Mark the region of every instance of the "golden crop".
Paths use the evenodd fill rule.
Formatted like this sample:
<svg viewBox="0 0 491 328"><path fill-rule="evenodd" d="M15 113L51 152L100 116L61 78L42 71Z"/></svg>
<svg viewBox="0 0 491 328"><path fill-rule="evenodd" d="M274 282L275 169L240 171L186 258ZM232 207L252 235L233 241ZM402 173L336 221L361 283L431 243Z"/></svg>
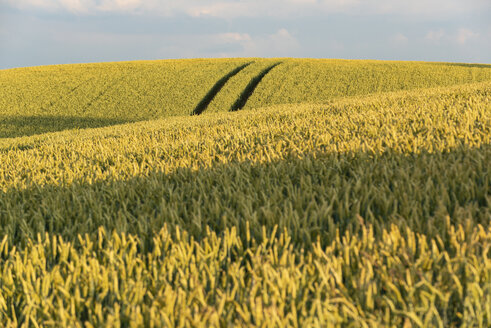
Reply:
<svg viewBox="0 0 491 328"><path fill-rule="evenodd" d="M487 327L491 326L491 68L452 64L282 59L236 59L97 64L0 71L1 121L0 159L0 327L34 326L117 327L165 326L430 327ZM245 110L229 113L232 107L245 99ZM65 95L84 76L91 80ZM189 116L201 103L204 114ZM53 99L59 99L48 107L51 116L41 113ZM111 84L116 75L124 81ZM52 84L43 84L51 73Z"/></svg>
<svg viewBox="0 0 491 328"><path fill-rule="evenodd" d="M0 259L2 266L0 273L0 321L4 327L32 326L87 327L105 326L114 327L186 327L254 326L297 327L403 327L488 327L491 322L491 261L488 256L491 245L491 231L479 225L471 229L453 225L446 220L449 242L415 233L409 228L402 230L394 226L383 232L382 238L376 238L370 226L364 227L359 237L350 234L338 235L326 248L315 242L311 251L305 252L292 245L292 235L275 227L269 235L264 229L261 241L238 238L236 228L226 229L218 234L207 229L197 242L185 231L178 228L172 233L166 228L154 234L150 251L141 252L146 247L137 236L113 233L108 236L103 228L93 235L78 235L78 242L70 242L54 235L39 236L20 250L9 245L5 238L0 245Z"/></svg>
<svg viewBox="0 0 491 328"><path fill-rule="evenodd" d="M491 66L458 64L406 62L295 59L207 59L148 61L50 66L0 70L0 137L16 137L68 129L98 127L166 117L191 114L205 97L212 96L211 102L203 112L222 112L232 110L238 99L245 98L243 94L248 84L254 81L266 69L272 65L280 64L267 73L244 105L249 109L279 104L326 103L336 98L365 95L374 93L454 85L491 80ZM245 64L250 64L228 80L218 93L209 94L217 82Z"/></svg>

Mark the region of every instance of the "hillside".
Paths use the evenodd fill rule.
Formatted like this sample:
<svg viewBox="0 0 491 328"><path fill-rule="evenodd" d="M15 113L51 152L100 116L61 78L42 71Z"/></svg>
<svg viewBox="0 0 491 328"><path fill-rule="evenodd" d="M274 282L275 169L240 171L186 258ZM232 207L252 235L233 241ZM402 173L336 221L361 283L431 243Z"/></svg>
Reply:
<svg viewBox="0 0 491 328"><path fill-rule="evenodd" d="M384 92L453 85L491 80L491 65L452 64L436 63L295 59L207 59L151 61L51 66L0 70L0 137L15 137L76 128L97 127L174 116L262 107L279 104L314 103L325 103L338 98Z"/></svg>
<svg viewBox="0 0 491 328"><path fill-rule="evenodd" d="M58 66L0 71L1 109L0 176L0 326L35 323L41 326L237 326L432 327L490 326L491 322L491 180L491 67L484 65L361 61L277 59L236 59L143 62Z"/></svg>

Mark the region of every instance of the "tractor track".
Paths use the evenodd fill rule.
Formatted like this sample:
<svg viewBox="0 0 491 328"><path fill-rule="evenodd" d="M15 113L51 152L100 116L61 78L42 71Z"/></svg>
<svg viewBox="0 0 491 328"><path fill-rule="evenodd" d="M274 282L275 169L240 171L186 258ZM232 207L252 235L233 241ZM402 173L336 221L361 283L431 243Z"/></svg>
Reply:
<svg viewBox="0 0 491 328"><path fill-rule="evenodd" d="M253 78L242 92L239 97L236 101L231 107L230 111L237 111L243 109L246 104L249 98L250 98L261 81L270 71L282 63L283 62L278 62L264 69L257 75Z"/></svg>
<svg viewBox="0 0 491 328"><path fill-rule="evenodd" d="M250 62L243 65L237 67L228 73L215 83L215 84L210 90L198 104L193 111L191 115L200 115L209 105L229 80L254 62Z"/></svg>

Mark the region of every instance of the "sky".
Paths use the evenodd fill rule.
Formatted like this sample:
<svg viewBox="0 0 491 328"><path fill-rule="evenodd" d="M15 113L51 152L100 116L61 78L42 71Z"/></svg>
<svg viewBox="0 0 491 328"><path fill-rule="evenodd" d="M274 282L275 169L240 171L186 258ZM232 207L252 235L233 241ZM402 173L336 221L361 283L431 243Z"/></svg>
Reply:
<svg viewBox="0 0 491 328"><path fill-rule="evenodd" d="M55 64L182 58L237 57L293 57L432 61L478 63L491 63L491 0L233 0L227 1L197 0L0 0L0 69Z"/></svg>

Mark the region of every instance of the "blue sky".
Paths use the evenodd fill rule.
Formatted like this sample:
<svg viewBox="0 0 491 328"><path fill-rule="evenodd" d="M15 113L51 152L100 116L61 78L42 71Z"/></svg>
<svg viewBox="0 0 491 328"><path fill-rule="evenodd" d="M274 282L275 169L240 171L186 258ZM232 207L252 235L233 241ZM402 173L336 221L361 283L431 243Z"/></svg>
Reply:
<svg viewBox="0 0 491 328"><path fill-rule="evenodd" d="M0 69L6 68L54 64L151 59L212 57L296 57L409 60L491 63L491 0L236 0L228 1L192 0L0 0Z"/></svg>

